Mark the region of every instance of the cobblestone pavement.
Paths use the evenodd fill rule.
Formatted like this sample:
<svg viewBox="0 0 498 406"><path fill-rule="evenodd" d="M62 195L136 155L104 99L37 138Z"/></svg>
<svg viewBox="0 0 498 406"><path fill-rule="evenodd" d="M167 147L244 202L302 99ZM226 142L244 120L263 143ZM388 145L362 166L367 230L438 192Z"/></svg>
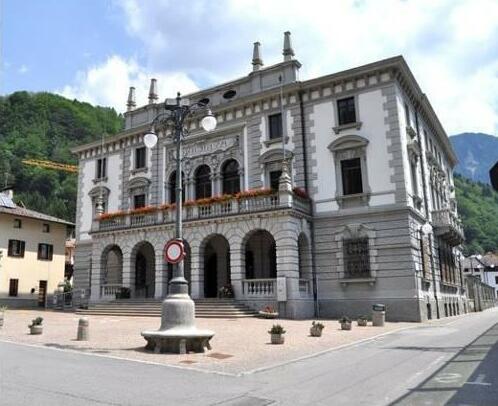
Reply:
<svg viewBox="0 0 498 406"><path fill-rule="evenodd" d="M253 318L237 319L196 319L197 327L213 330L216 334L211 342L212 350L202 354L155 354L144 351L145 341L139 333L144 330L158 329L161 320L156 317L134 317L88 316L90 325L90 340L85 342L76 341L76 336L79 316L73 313L64 313L40 310L8 310L5 315L5 325L0 331L0 340L55 348L65 350L75 350L80 352L204 370L237 374L290 361L403 328L420 325L416 323L388 323L383 327L358 327L355 322L351 331L342 331L337 320L323 320L325 327L321 338L309 337L310 320L269 320ZM275 323L281 324L286 330L284 345L271 345L268 330ZM29 334L28 323L37 316L43 317L44 333L39 336Z"/></svg>

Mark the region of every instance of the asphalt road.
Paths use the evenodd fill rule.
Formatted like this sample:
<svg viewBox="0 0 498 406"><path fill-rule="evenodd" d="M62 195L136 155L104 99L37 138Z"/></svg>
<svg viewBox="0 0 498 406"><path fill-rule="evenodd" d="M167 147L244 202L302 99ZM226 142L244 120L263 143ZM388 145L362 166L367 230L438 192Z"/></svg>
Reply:
<svg viewBox="0 0 498 406"><path fill-rule="evenodd" d="M498 308L480 313L402 331L359 344L282 366L242 376L229 376L108 358L0 342L0 405L30 406L87 405L216 405L224 406L305 405L485 405L498 406Z"/></svg>

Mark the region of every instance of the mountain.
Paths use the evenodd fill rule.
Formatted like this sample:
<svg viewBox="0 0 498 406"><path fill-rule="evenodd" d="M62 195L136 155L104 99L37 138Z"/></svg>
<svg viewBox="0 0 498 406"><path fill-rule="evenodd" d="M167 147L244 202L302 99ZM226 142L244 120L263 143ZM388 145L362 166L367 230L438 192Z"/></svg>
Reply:
<svg viewBox="0 0 498 406"><path fill-rule="evenodd" d="M484 183L490 184L489 171L498 160L498 138L491 135L480 133L464 133L452 136L451 135L450 140L460 162L455 169L456 172L470 179Z"/></svg>
<svg viewBox="0 0 498 406"><path fill-rule="evenodd" d="M481 183L477 183L465 178L460 175L455 175L456 196L458 205L458 210L463 222L466 240L464 250L466 254L479 252L484 253L490 251L498 252L498 193L492 189L490 185Z"/></svg>
<svg viewBox="0 0 498 406"><path fill-rule="evenodd" d="M71 164L77 164L76 157L69 152L71 147L95 140L100 139L102 134L116 134L123 126L123 119L114 109L95 106L48 93L30 93L22 91L0 98L0 186L13 185L15 190L14 198L18 204L22 202L28 208L74 222L77 187L77 176L74 174L25 165L22 160L28 158L42 159Z"/></svg>

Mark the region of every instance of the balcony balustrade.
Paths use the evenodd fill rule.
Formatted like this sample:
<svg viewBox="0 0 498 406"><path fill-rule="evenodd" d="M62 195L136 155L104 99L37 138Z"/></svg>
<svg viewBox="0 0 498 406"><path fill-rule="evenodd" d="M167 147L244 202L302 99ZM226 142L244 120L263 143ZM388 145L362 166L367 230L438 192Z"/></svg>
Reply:
<svg viewBox="0 0 498 406"><path fill-rule="evenodd" d="M224 200L207 203L198 204L194 202L183 206L182 209L183 221L188 221L236 215L242 215L271 210L287 210L291 209L304 214L310 214L310 200L296 195L292 195L291 204L285 201L281 201L278 192L264 195L243 197L237 198L234 197ZM174 223L176 218L176 211L174 206L163 208L159 207L150 209L150 211L137 213L129 212L117 213L104 215L102 219L95 219L91 232L107 231L138 227L144 227L156 225Z"/></svg>
<svg viewBox="0 0 498 406"><path fill-rule="evenodd" d="M450 245L455 246L461 244L464 240L464 234L462 225L460 220L456 214L448 208L449 209L445 209L432 211L432 221L435 235L439 236L447 241Z"/></svg>

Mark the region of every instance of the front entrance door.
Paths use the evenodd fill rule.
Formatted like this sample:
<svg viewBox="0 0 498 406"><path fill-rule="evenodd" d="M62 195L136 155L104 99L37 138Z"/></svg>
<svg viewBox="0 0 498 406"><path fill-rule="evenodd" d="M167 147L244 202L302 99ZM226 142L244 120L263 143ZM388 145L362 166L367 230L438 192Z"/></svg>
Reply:
<svg viewBox="0 0 498 406"><path fill-rule="evenodd" d="M46 297L47 285L47 281L40 280L39 283L38 305L40 307L45 307L46 303Z"/></svg>
<svg viewBox="0 0 498 406"><path fill-rule="evenodd" d="M135 291L136 297L147 297L147 291L146 280L147 262L145 256L140 252L136 255L135 278Z"/></svg>
<svg viewBox="0 0 498 406"><path fill-rule="evenodd" d="M205 270L204 293L205 298L212 298L217 297L217 284L218 286L217 279L217 257L216 253L212 253L207 259L205 263Z"/></svg>

